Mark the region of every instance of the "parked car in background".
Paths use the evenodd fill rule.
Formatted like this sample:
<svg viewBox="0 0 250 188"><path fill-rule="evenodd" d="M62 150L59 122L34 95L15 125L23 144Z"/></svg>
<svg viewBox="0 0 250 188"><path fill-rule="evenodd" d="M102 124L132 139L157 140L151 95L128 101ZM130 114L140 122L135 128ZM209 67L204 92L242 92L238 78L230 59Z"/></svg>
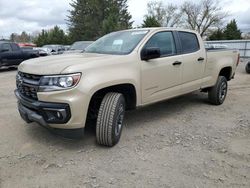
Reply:
<svg viewBox="0 0 250 188"><path fill-rule="evenodd" d="M22 49L20 50L31 53L33 50L34 53L38 53L40 57L40 55L39 50L35 49L34 47L28 46L24 46L19 48Z"/></svg>
<svg viewBox="0 0 250 188"><path fill-rule="evenodd" d="M21 47L21 49L26 50L34 50L38 52L39 54L39 56L44 56L51 55L51 49L38 47Z"/></svg>
<svg viewBox="0 0 250 188"><path fill-rule="evenodd" d="M65 54L74 53L80 53L84 51L86 47L87 48L91 43L92 45L93 41L78 41L74 43L73 43L69 50L64 52Z"/></svg>
<svg viewBox="0 0 250 188"><path fill-rule="evenodd" d="M55 55L62 54L65 50L64 46L62 45L52 44L54 45L45 45L41 47L43 48L47 48L50 52L51 55Z"/></svg>
<svg viewBox="0 0 250 188"><path fill-rule="evenodd" d="M34 48L33 49L38 51L40 56L46 56L50 55L51 51L47 48L36 47Z"/></svg>
<svg viewBox="0 0 250 188"><path fill-rule="evenodd" d="M71 46L72 45L64 45L64 47L65 51L66 51L70 50Z"/></svg>
<svg viewBox="0 0 250 188"><path fill-rule="evenodd" d="M245 69L247 73L249 73L250 75L250 60L246 65Z"/></svg>
<svg viewBox="0 0 250 188"><path fill-rule="evenodd" d="M40 57L38 51L29 48L25 49L21 49L17 43L5 41L0 41L0 68L7 67L17 67L22 61L32 58Z"/></svg>
<svg viewBox="0 0 250 188"><path fill-rule="evenodd" d="M20 48L25 47L36 47L36 44L32 43L18 43L19 47L22 47Z"/></svg>

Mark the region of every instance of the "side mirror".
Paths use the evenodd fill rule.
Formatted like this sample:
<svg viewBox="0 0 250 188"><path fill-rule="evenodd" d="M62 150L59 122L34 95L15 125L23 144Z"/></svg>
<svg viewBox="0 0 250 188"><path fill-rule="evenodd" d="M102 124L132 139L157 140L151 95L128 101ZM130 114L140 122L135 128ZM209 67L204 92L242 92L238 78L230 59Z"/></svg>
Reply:
<svg viewBox="0 0 250 188"><path fill-rule="evenodd" d="M145 60L146 61L152 59L159 58L161 55L160 48L156 47L150 47L148 48L144 48L141 52L141 60Z"/></svg>

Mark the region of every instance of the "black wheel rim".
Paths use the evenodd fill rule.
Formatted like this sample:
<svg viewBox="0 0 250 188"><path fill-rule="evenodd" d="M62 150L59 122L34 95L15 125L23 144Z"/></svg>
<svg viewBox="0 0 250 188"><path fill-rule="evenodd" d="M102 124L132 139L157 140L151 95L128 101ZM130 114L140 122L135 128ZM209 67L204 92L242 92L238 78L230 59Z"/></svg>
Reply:
<svg viewBox="0 0 250 188"><path fill-rule="evenodd" d="M220 90L219 95L220 101L223 101L225 99L227 92L227 83L226 82L222 82L221 87L220 85Z"/></svg>
<svg viewBox="0 0 250 188"><path fill-rule="evenodd" d="M123 123L124 115L124 105L122 104L120 104L118 114L117 122L115 128L115 136L119 136L121 132Z"/></svg>

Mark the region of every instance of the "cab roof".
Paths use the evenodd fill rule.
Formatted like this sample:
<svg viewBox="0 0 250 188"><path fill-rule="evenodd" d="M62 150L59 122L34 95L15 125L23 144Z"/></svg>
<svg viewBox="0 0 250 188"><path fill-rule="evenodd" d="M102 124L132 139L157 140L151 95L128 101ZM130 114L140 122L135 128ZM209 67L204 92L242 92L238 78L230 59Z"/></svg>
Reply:
<svg viewBox="0 0 250 188"><path fill-rule="evenodd" d="M155 31L159 31L163 30L162 31L166 30L173 31L181 31L195 33L199 34L197 32L193 30L180 28L166 27L149 27L147 28L138 28L123 30L126 31L137 31L148 30L152 32Z"/></svg>

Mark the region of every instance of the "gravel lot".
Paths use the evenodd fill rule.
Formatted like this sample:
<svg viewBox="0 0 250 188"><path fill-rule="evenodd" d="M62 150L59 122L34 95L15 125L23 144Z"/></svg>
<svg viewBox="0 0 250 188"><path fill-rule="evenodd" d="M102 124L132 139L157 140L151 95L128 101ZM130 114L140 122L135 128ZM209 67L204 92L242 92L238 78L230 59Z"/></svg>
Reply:
<svg viewBox="0 0 250 188"><path fill-rule="evenodd" d="M15 87L15 78L16 70L0 71L0 78L1 82L0 89L0 188L31 187L37 187L41 188L50 187L168 187L188 187L192 188L209 187L250 187L250 75L246 74L244 70L245 62L241 62L234 80L230 82L230 87L227 98L224 104L220 106L208 105L206 93L196 92L167 101L146 107L126 114L125 127L119 144L112 148L99 147L95 141L95 131L90 128L86 130L84 138L76 140L69 140L58 136L35 124L26 125L19 116L13 91Z"/></svg>

